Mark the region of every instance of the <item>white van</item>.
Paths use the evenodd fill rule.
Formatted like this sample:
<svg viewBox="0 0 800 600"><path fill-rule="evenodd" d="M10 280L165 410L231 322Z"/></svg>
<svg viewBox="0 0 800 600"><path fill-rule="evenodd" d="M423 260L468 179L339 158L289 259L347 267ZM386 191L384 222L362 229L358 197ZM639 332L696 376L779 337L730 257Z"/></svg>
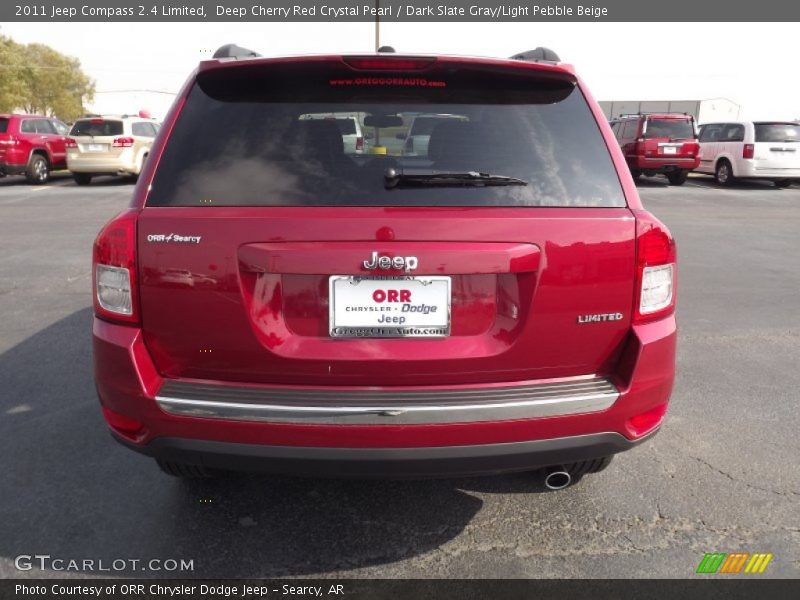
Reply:
<svg viewBox="0 0 800 600"><path fill-rule="evenodd" d="M700 146L700 165L696 171L703 173L713 174L717 183L721 185L730 185L737 179L757 178L771 180L779 187L784 187L800 181L800 123L792 122L767 122L731 121L731 122L703 124L700 128L699 140Z"/></svg>

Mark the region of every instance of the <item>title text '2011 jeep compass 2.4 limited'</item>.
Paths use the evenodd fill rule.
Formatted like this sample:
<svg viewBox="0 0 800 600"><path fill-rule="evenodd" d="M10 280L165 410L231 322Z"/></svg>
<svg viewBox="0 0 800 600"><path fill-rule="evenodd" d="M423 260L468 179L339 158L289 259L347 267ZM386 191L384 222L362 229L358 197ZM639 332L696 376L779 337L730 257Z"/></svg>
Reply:
<svg viewBox="0 0 800 600"><path fill-rule="evenodd" d="M664 418L674 379L676 250L668 229L642 208L625 161L601 110L570 67L542 49L508 60L387 55L262 58L230 46L199 66L179 95L155 142L128 209L105 226L94 244L94 349L97 389L112 434L128 447L153 457L170 475L203 476L223 468L343 476L438 476L548 469L547 486L557 488L606 466L611 456L652 436ZM336 114L357 115L370 139L396 139L418 114L454 115L432 129L426 152L345 153ZM331 119L300 119L307 114L332 114Z"/></svg>

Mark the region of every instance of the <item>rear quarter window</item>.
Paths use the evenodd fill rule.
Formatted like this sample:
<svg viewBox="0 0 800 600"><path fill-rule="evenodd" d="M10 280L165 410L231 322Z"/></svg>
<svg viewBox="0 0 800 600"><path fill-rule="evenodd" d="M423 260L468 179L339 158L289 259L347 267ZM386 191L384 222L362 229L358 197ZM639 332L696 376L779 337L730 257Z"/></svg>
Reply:
<svg viewBox="0 0 800 600"><path fill-rule="evenodd" d="M133 136L148 137L154 137L156 133L155 130L149 122L137 122L132 124L131 130Z"/></svg>
<svg viewBox="0 0 800 600"><path fill-rule="evenodd" d="M525 206L621 207L626 203L604 139L580 89L573 82L514 70L497 71L469 66L425 73L436 85L393 84L407 80L393 75L357 79L347 68L313 63L302 66L275 65L212 71L199 75L166 144L146 202L148 206ZM477 172L519 178L528 183L524 186L386 188L384 175L389 168L408 174L439 172ZM381 148L361 155L344 154L341 126L302 115L357 113L372 145ZM433 112L455 116L433 125L427 155L403 156L403 133L407 134L413 114Z"/></svg>
<svg viewBox="0 0 800 600"><path fill-rule="evenodd" d="M630 139L635 138L638 132L638 127L639 123L638 120L629 120L623 123L621 137L625 139Z"/></svg>

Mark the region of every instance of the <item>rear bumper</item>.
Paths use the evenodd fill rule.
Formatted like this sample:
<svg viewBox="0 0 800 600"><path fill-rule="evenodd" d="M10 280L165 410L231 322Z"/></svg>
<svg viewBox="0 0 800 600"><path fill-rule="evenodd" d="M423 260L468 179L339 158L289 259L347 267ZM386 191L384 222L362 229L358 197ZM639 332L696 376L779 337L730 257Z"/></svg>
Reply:
<svg viewBox="0 0 800 600"><path fill-rule="evenodd" d="M226 385L166 381L155 397L161 410L172 415L239 421L331 425L426 425L538 418L595 412L609 408L620 397L616 387L608 378L587 376L518 385L488 387L460 386L419 388L411 390L387 388L376 390L354 389L331 386L327 389Z"/></svg>
<svg viewBox="0 0 800 600"><path fill-rule="evenodd" d="M17 175L24 174L27 168L27 164L17 164L2 162L0 162L0 175Z"/></svg>
<svg viewBox="0 0 800 600"><path fill-rule="evenodd" d="M141 447L118 435L113 436L122 444L140 453L157 458L205 466L214 469L255 471L294 475L317 476L407 478L479 475L532 470L536 468L600 458L627 450L654 435L655 431L634 442L616 433L601 433L570 437L498 444L402 448L345 448L278 446L197 440L181 438L159 438Z"/></svg>
<svg viewBox="0 0 800 600"><path fill-rule="evenodd" d="M754 178L783 179L800 180L800 168L772 168L760 167L757 161L741 160L734 166L735 176L742 178Z"/></svg>
<svg viewBox="0 0 800 600"><path fill-rule="evenodd" d="M662 172L668 172L678 170L693 170L698 168L700 162L698 157L692 158L671 157L665 156L655 158L651 158L643 156L634 156L627 159L630 168L636 170Z"/></svg>
<svg viewBox="0 0 800 600"><path fill-rule="evenodd" d="M67 160L67 167L70 171L78 173L99 174L109 174L126 173L135 174L138 169L135 153L123 151L118 157L94 157L90 155L80 154L74 152L68 153Z"/></svg>
<svg viewBox="0 0 800 600"><path fill-rule="evenodd" d="M208 401L210 394L243 389L214 382L165 380L156 370L139 329L94 319L93 338L96 383L101 405L123 420L109 423L116 438L145 454L211 466L290 472L314 472L321 467L331 474L367 474L378 471L413 476L512 471L593 458L629 449L657 429L671 393L674 378L676 329L674 316L633 328L615 371L603 377L577 377L566 380L516 382L507 386L431 387L381 388L366 390L325 388L327 407L358 409L354 411L320 411L319 387L247 387L243 395L218 398L211 407L198 404L181 405L168 399ZM631 418L651 413L659 415L646 429L633 425ZM558 387L564 384L593 387L591 392L567 392ZM233 412L203 414L202 410L233 407ZM300 404L287 403L287 388L294 393ZM465 404L470 394L481 398ZM391 407L382 402L392 398Z"/></svg>

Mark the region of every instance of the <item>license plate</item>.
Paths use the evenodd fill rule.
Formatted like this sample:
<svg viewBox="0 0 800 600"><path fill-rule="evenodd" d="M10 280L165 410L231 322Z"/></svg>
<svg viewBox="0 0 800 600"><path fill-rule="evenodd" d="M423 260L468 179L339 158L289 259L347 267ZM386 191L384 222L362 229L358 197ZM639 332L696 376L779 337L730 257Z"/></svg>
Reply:
<svg viewBox="0 0 800 600"><path fill-rule="evenodd" d="M671 146L666 146L662 148L663 154L677 154L677 147Z"/></svg>
<svg viewBox="0 0 800 600"><path fill-rule="evenodd" d="M102 152L106 151L106 145L104 144L88 144L85 146L87 152Z"/></svg>
<svg viewBox="0 0 800 600"><path fill-rule="evenodd" d="M442 276L363 277L361 276L330 276L329 285L329 334L335 338L372 337L379 338L402 337L444 337L450 334L451 277Z"/></svg>

